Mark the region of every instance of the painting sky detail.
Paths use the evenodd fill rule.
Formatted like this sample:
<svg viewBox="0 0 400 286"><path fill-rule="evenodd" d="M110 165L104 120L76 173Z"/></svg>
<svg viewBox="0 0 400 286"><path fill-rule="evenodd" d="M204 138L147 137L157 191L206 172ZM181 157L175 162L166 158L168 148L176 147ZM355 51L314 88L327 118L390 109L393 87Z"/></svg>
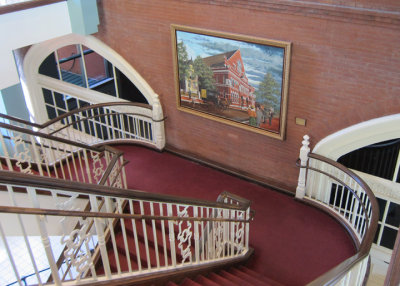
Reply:
<svg viewBox="0 0 400 286"><path fill-rule="evenodd" d="M262 80L263 80L266 73L270 73L280 86L282 86L282 77L284 50L283 48L270 46L259 44L216 37L212 36L180 31L176 31L177 41L178 43L183 41L189 56L189 58L194 59L199 56L203 58L235 50L240 49L245 70L247 76L250 84L257 89Z"/></svg>

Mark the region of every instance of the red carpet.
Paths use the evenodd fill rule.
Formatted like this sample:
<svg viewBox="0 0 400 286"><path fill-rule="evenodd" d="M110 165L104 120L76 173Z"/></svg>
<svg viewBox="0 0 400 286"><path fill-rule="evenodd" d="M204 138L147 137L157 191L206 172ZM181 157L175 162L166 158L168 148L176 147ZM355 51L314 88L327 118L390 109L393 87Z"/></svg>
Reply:
<svg viewBox="0 0 400 286"><path fill-rule="evenodd" d="M255 250L255 254L247 267L285 285L304 285L355 253L351 240L343 228L329 216L318 210L295 201L292 197L229 175L173 155L167 152L160 153L143 147L123 145L116 147L125 152L124 157L131 162L126 167L129 188L153 192L196 198L206 199L215 201L218 195L223 191L228 191L253 201L252 207L256 212L255 220L251 223L250 244Z"/></svg>

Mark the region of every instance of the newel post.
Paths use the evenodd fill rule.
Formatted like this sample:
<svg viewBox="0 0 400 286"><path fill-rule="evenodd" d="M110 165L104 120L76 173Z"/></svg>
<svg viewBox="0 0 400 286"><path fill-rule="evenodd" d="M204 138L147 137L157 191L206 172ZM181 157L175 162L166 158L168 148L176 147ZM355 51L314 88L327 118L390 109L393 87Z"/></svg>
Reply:
<svg viewBox="0 0 400 286"><path fill-rule="evenodd" d="M302 143L302 147L300 149L300 153L299 157L300 161L300 168L299 173L298 184L296 190L296 198L301 199L303 198L305 194L306 184L306 168L308 159L308 155L310 151L309 144L310 144L309 139L310 138L308 135L304 135Z"/></svg>

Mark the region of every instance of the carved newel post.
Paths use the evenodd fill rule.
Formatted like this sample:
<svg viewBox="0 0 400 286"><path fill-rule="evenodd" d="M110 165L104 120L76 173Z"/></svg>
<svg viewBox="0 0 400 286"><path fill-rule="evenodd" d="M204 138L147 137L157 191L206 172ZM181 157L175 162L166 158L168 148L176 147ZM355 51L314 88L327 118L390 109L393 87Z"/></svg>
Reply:
<svg viewBox="0 0 400 286"><path fill-rule="evenodd" d="M310 151L309 144L310 144L309 140L310 136L306 135L303 137L302 146L300 152L299 158L300 160L300 168L299 172L298 185L296 189L296 198L301 199L304 197L306 188L306 168L308 159L308 155Z"/></svg>

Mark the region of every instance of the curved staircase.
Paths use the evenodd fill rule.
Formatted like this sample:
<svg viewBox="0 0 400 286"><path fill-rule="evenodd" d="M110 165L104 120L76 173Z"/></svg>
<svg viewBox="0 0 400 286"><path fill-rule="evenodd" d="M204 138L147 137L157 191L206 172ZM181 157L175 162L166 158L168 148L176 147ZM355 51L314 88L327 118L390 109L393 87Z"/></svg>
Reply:
<svg viewBox="0 0 400 286"><path fill-rule="evenodd" d="M165 138L158 134L149 116L137 119L134 110L125 114L113 109L118 103L95 105L72 111L44 125L33 124L26 128L30 123L3 115L4 120L23 126L17 127L2 122L0 140L3 158L0 173L0 189L8 193L9 201L0 206L0 214L9 214L21 229L34 271L38 284L68 285L73 284L98 285L282 285L258 271L267 265L258 265L254 269L254 261L244 267L254 250L249 246L250 236L250 223L255 215L250 208L250 201L224 191L215 202L167 194L149 193L127 189L129 178L125 172L125 160L120 152L108 147L90 146L91 139L98 145L107 142L122 143L133 142L155 147L164 146L156 140ZM309 153L308 140L305 136L299 159L300 172L296 198L326 211L345 226L356 246L356 253L314 280L308 285L363 285L368 273L368 254L377 225L377 204L371 191L360 179L342 166L318 155ZM28 240L27 217L32 217L42 241L49 267L48 277L42 277L42 270L38 269ZM26 277L20 275L11 250L8 245L8 229L4 230L0 223L1 239L7 252L11 271L15 274L17 284L25 284ZM54 257L49 235L56 228L62 231L62 242L64 249L60 258ZM180 195L186 196L188 190L196 192L196 186L189 180L190 188ZM61 219L59 225L49 218ZM264 244L264 238L253 241ZM273 214L260 218L269 220ZM133 109L135 105L124 103ZM8 170L19 170L22 174ZM79 137L81 141L70 140ZM92 248L89 241L95 241ZM292 281L289 285L299 285ZM42 203L49 200L51 204Z"/></svg>

